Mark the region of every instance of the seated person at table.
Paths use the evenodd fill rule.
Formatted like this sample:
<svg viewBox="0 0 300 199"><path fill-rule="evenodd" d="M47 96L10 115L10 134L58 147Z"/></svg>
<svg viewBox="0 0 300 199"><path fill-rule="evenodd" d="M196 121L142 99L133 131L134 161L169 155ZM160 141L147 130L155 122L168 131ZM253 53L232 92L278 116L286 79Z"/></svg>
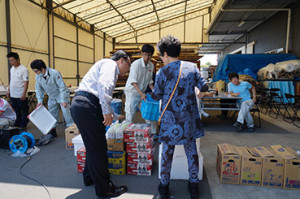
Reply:
<svg viewBox="0 0 300 199"><path fill-rule="evenodd" d="M0 99L0 126L1 128L5 126L12 126L14 123L16 119L16 114L13 109L7 101L1 98Z"/></svg>
<svg viewBox="0 0 300 199"><path fill-rule="evenodd" d="M254 123L250 111L253 107L255 102L256 102L256 94L255 87L253 87L250 83L246 82L240 82L239 79L239 75L236 73L230 73L229 75L229 79L231 83L229 83L229 91L230 95L237 97L241 97L242 98L241 103L241 108L239 112L237 120L233 125L233 126L237 128L238 132L242 130L242 126L244 123L244 121L246 121L249 133L254 131ZM251 99L250 91L249 90L251 89L253 95L253 99Z"/></svg>

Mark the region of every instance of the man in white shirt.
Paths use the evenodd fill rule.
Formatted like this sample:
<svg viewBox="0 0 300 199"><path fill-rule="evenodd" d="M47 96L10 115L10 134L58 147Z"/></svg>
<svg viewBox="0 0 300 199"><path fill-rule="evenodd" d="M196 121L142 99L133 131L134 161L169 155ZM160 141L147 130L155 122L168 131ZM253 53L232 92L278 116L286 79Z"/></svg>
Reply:
<svg viewBox="0 0 300 199"><path fill-rule="evenodd" d="M151 90L153 90L153 81L152 79L154 67L153 63L150 61L152 56L154 52L154 47L148 44L144 44L142 48L142 58L139 59L133 62L131 67L129 76L126 83L125 90L126 100L125 104L126 120L132 123L132 121L136 112L137 108L141 109L142 100L146 100L146 96L145 92L148 85ZM156 122L152 121L146 120L146 124L147 123L151 124L151 129L152 133L156 133Z"/></svg>
<svg viewBox="0 0 300 199"><path fill-rule="evenodd" d="M14 52L11 52L7 54L7 59L8 57L10 63L12 66L10 70L10 83L8 88L7 97L10 97L11 103L17 117L14 126L17 127L21 127L19 128L23 130L26 129L27 125L29 121L27 117L28 115L28 103L27 94L29 79L29 72L25 66L24 66L20 63L20 59L18 54Z"/></svg>
<svg viewBox="0 0 300 199"><path fill-rule="evenodd" d="M129 70L131 64L129 56L123 51L119 50L109 59L103 59L95 63L86 74L79 85L79 87L76 91L76 94L72 101L71 108L71 115L81 134L86 150L86 161L83 176L84 184L87 186L95 184L96 195L101 198L105 198L116 197L126 192L128 187L124 186L116 186L111 182L108 167L107 146L105 126L111 125L113 119L117 120L124 119L124 116L117 115L111 106L113 92L119 75L125 75Z"/></svg>
<svg viewBox="0 0 300 199"><path fill-rule="evenodd" d="M14 123L16 119L16 114L13 109L7 101L1 98L0 99L0 127L8 126L12 126Z"/></svg>

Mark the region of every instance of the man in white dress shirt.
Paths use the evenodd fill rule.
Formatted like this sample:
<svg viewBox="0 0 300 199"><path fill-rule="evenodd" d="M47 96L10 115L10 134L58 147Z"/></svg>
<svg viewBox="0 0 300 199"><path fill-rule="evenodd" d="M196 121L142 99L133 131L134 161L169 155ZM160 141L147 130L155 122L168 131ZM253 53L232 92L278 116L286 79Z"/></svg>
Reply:
<svg viewBox="0 0 300 199"><path fill-rule="evenodd" d="M29 81L29 72L27 68L23 65L21 64L20 59L18 54L14 52L7 53L7 57L9 61L12 66L10 70L10 83L8 88L7 97L10 97L11 103L17 117L14 126L18 127L22 130L26 129L29 119L27 118L28 114L28 104L27 93Z"/></svg>
<svg viewBox="0 0 300 199"><path fill-rule="evenodd" d="M146 96L145 92L148 85L151 90L153 90L153 81L152 79L154 67L153 63L150 61L152 56L154 52L154 47L148 44L144 44L142 48L142 58L139 59L133 62L131 67L129 76L126 83L125 90L126 100L125 104L126 120L131 123L133 119L136 112L137 108L141 109L142 100L146 100ZM152 124L151 125L152 134L156 132L156 122L147 120L146 119L146 123Z"/></svg>
<svg viewBox="0 0 300 199"><path fill-rule="evenodd" d="M129 70L131 64L129 56L124 51L120 50L112 55L111 59L102 59L94 64L83 78L77 90L71 105L71 115L81 134L86 150L86 161L83 176L84 184L87 186L95 184L96 195L101 198L117 197L127 191L127 186L116 186L111 182L108 167L107 146L105 126L111 125L113 119L117 120L125 118L123 116L116 114L111 106L113 92L119 75L125 75Z"/></svg>

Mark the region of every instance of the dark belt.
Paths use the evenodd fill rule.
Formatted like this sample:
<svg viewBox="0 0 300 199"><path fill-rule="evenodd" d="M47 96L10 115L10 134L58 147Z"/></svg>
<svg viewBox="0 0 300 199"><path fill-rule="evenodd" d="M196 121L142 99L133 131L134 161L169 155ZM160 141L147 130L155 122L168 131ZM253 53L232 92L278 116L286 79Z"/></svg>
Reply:
<svg viewBox="0 0 300 199"><path fill-rule="evenodd" d="M93 100L97 100L95 101L99 102L99 98L94 95L94 94L84 91L80 91L76 92L75 96L79 96L77 95L82 96L86 96L88 99Z"/></svg>

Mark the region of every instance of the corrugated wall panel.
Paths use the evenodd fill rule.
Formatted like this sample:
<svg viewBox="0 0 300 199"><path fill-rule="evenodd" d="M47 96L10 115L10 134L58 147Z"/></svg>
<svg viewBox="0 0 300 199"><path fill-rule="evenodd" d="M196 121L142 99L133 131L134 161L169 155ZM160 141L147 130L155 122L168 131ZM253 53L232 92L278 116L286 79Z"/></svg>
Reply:
<svg viewBox="0 0 300 199"><path fill-rule="evenodd" d="M47 22L47 15L46 11L41 9L35 5L27 1L18 0L10 1L11 15L11 35L12 45L15 45L19 47L29 48L41 50L47 53L48 49L48 45Z"/></svg>
<svg viewBox="0 0 300 199"><path fill-rule="evenodd" d="M64 21L56 17L54 17L54 35L59 36L66 39L70 40L74 42L76 42L76 27L67 22Z"/></svg>
<svg viewBox="0 0 300 199"><path fill-rule="evenodd" d="M1 65L0 70L0 77L1 81L0 82L0 86L2 83L3 82L7 87L8 83L8 64L6 56L7 54L7 48L5 47L0 46L0 61Z"/></svg>
<svg viewBox="0 0 300 199"><path fill-rule="evenodd" d="M0 28L1 32L0 37L0 43L1 45L6 44L6 39L7 41L6 34L6 20L5 5L5 1L0 1Z"/></svg>
<svg viewBox="0 0 300 199"><path fill-rule="evenodd" d="M181 42L184 41L184 23L180 23L163 29L161 31L161 36L164 37L168 35L172 35L180 40Z"/></svg>
<svg viewBox="0 0 300 199"><path fill-rule="evenodd" d="M55 37L54 40L54 51L55 57L60 57L69 59L76 60L76 52L77 54L76 44L62 39L60 38ZM56 65L55 66L56 68Z"/></svg>
<svg viewBox="0 0 300 199"><path fill-rule="evenodd" d="M85 63L79 63L79 72L81 76L82 77L86 74L93 64Z"/></svg>
<svg viewBox="0 0 300 199"><path fill-rule="evenodd" d="M110 56L110 53L113 49L113 44L111 42L105 41L105 56Z"/></svg>
<svg viewBox="0 0 300 199"><path fill-rule="evenodd" d="M20 57L21 63L28 68L29 72L29 90L33 90L35 87L35 75L32 71L30 67L30 63L35 59L41 59L48 63L48 41L47 18L47 12L41 9L28 1L14 0L10 1L11 23L11 33L12 51L17 52Z"/></svg>
<svg viewBox="0 0 300 199"><path fill-rule="evenodd" d="M68 86L71 82L71 85L77 85L76 74L77 76L77 56L76 33L76 27L73 25L56 17L54 17L54 55L55 69L59 71L62 75L64 79L64 81Z"/></svg>
<svg viewBox="0 0 300 199"><path fill-rule="evenodd" d="M140 43L150 43L157 42L159 39L159 31L155 31L144 35L142 35L137 38L139 44Z"/></svg>
<svg viewBox="0 0 300 199"><path fill-rule="evenodd" d="M103 39L97 36L95 36L95 62L103 58Z"/></svg>
<svg viewBox="0 0 300 199"><path fill-rule="evenodd" d="M188 21L186 21L185 32L185 42L201 42L202 40L202 35L203 17L199 17Z"/></svg>
<svg viewBox="0 0 300 199"><path fill-rule="evenodd" d="M92 34L80 29L78 31L79 36L78 34L79 38L78 39L80 44L93 48L93 36Z"/></svg>

